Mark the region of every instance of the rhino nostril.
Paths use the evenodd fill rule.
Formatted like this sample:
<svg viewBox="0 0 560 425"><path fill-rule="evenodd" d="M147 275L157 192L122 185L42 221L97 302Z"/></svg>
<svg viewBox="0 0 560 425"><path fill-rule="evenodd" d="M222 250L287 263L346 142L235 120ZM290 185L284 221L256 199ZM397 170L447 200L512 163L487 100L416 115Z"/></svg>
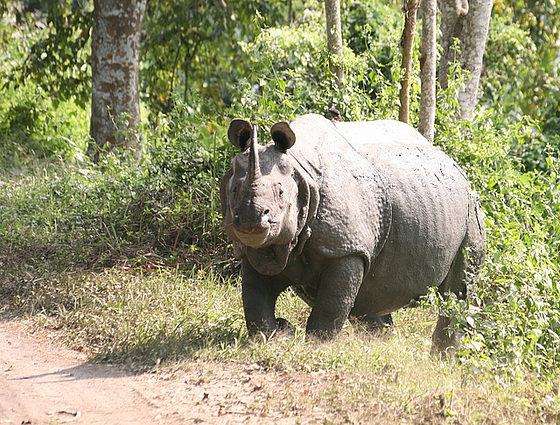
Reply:
<svg viewBox="0 0 560 425"><path fill-rule="evenodd" d="M261 219L263 223L263 224L270 221L270 211L271 210L267 209L263 212Z"/></svg>

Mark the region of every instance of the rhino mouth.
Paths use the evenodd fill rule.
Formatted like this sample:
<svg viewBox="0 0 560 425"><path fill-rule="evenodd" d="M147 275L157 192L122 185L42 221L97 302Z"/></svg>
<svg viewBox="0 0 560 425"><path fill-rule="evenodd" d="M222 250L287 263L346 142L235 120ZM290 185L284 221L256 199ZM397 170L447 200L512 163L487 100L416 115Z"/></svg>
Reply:
<svg viewBox="0 0 560 425"><path fill-rule="evenodd" d="M237 237L244 245L254 248L259 248L263 247L267 243L270 231L270 227L268 226L263 228L261 227L241 228L235 227L234 230Z"/></svg>
<svg viewBox="0 0 560 425"><path fill-rule="evenodd" d="M264 232L268 230L268 227L263 228L257 227L253 227L255 228L236 228L236 231L246 234L256 234Z"/></svg>

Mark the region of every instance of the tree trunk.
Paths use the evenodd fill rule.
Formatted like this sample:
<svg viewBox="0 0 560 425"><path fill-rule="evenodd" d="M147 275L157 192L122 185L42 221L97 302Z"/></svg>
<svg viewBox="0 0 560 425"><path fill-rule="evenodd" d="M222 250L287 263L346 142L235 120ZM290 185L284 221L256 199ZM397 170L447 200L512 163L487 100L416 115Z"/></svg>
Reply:
<svg viewBox="0 0 560 425"><path fill-rule="evenodd" d="M422 0L422 41L420 65L421 65L421 94L418 131L428 140L433 143L434 135L434 127L436 108L436 63L437 49L436 42L437 24L436 20L437 10L437 0Z"/></svg>
<svg viewBox="0 0 560 425"><path fill-rule="evenodd" d="M478 100L478 88L482 67L482 63L493 3L492 0L473 0L467 5L465 0L461 2L452 0L437 0L441 13L441 26L442 38L441 43L443 51L440 62L439 77L440 84L443 89L447 88L448 84L449 64L457 60L462 70L467 71L464 77L463 86L459 93L459 100L461 119L471 120ZM454 48L453 39L459 39L458 51Z"/></svg>
<svg viewBox="0 0 560 425"><path fill-rule="evenodd" d="M416 23L416 14L418 7L418 0L405 0L405 5L403 9L405 14L405 20L401 43L403 49L402 58L402 63L401 67L404 71L404 72L401 82L401 87L399 95L400 104L399 111L399 120L405 123L409 123L409 106L410 102L409 97L409 90L412 66L413 48Z"/></svg>
<svg viewBox="0 0 560 425"><path fill-rule="evenodd" d="M117 147L130 151L135 159L141 159L142 149L139 130L140 118L139 93L139 65L141 28L147 0L94 0L94 16L92 36L92 105L90 129L91 142L88 147L88 155L97 162L102 151Z"/></svg>
<svg viewBox="0 0 560 425"><path fill-rule="evenodd" d="M342 33L340 13L340 5L339 0L325 0L325 9L327 29L327 43L329 51L331 55L330 64L331 73L335 76L337 85L341 91L344 79L344 71L342 65L343 48L342 39Z"/></svg>

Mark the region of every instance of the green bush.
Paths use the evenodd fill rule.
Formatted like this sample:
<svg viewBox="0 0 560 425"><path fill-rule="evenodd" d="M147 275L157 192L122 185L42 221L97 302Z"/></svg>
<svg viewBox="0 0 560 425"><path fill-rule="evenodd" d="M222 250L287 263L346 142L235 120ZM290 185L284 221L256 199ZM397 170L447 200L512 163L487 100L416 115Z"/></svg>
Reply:
<svg viewBox="0 0 560 425"><path fill-rule="evenodd" d="M539 95L534 85L537 79L538 70L534 65L537 59L536 54L536 47L527 31L506 17L499 15L491 20L487 44L485 51L485 75L481 82L483 96L481 102L485 105L501 105L504 109L506 116L510 116L510 121L519 121L524 115L535 112L535 96Z"/></svg>
<svg viewBox="0 0 560 425"><path fill-rule="evenodd" d="M133 261L145 262L154 258L163 263L184 263L186 257L195 262L207 261L225 248L224 237L220 231L221 225L218 197L219 180L229 165L230 147L224 136L226 124L189 118L187 108L179 103L171 115L160 117L159 125L144 133L146 140L144 159L138 164L117 152L106 154L96 166L83 157L81 161L65 161L50 165L44 164L37 170L19 178L13 178L0 186L0 247L11 247L6 251L25 259L25 252L30 252L30 261L37 257L36 252L30 248L35 247L54 262L53 267L98 267Z"/></svg>
<svg viewBox="0 0 560 425"><path fill-rule="evenodd" d="M325 114L331 105L335 105L341 112L345 120L357 120L370 119L377 115L376 101L384 94L386 75L393 76L392 69L395 50L398 40L394 16L392 26L376 35L364 22L362 14L368 15L374 8L364 5L352 6L350 20L354 15L361 34L350 40L351 44L370 44L372 49L358 53L345 46L342 65L346 75L340 91L329 71L329 54L324 33L322 10L308 10L299 21L290 26L265 29L251 42L240 43L244 52L249 59L251 72L245 79L241 80L233 96L231 114L269 123L307 113ZM390 16L389 11L381 7L385 15Z"/></svg>
<svg viewBox="0 0 560 425"><path fill-rule="evenodd" d="M487 258L479 284L472 292L471 308L465 317L456 317L457 322L461 322L467 336L461 360L475 367L490 367L498 371L514 374L527 370L555 374L560 361L560 273L559 269L560 259L560 186L558 157L545 157L545 170L527 172L516 157L510 155L511 146L517 146L518 140L530 138L534 124L526 120L512 125L506 123L507 117L495 111L488 110L479 114L473 122L458 124L448 117L441 117L437 142L463 166L480 196L487 222Z"/></svg>
<svg viewBox="0 0 560 425"><path fill-rule="evenodd" d="M559 120L560 113L558 108L560 88L557 78L546 73L541 67L535 65L539 60L537 47L531 37L530 32L504 15L496 15L491 21L490 29L485 54L485 74L481 81L481 105L490 109L501 108L501 114L508 123L522 122L525 116L538 120L540 125L534 127L533 131L524 138L518 137L511 141L512 155L518 157L527 171L535 170L546 171L547 167L546 158L551 155L556 157L560 151L560 140L558 133L560 129Z"/></svg>
<svg viewBox="0 0 560 425"><path fill-rule="evenodd" d="M59 104L55 107L53 103L40 88L32 85L15 88L5 86L3 99L0 103L0 172L22 172L28 167L35 167L35 160L71 155L81 150L85 146L88 136L87 120L88 116L86 111L80 108L71 101Z"/></svg>

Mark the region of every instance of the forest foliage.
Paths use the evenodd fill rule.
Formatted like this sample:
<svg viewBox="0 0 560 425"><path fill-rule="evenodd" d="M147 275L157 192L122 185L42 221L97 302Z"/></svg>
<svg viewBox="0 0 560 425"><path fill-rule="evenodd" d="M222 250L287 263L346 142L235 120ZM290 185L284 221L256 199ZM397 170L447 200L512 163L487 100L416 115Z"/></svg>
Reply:
<svg viewBox="0 0 560 425"><path fill-rule="evenodd" d="M36 280L24 276L81 269L94 270L119 264L144 269L152 265L185 268L205 264L226 277L236 273L236 263L228 258L228 244L222 231L217 186L235 152L225 139L229 119L242 116L265 126L308 112L322 113L335 104L347 121L398 117L401 18L398 4L379 1L342 1L346 75L342 95L330 77L322 5L316 1L266 2L248 1L173 2L151 2L145 15L141 80L145 156L139 164L116 152L93 165L84 154L88 139L88 101L91 78L88 62L91 3L85 1L57 2L46 8L35 2L6 1L1 5L0 46L0 197L0 292L15 299L40 291ZM560 184L559 173L560 127L560 88L554 23L560 12L553 2L496 1L485 59L479 107L473 122L457 122L457 94L461 78L455 70L450 87L438 97L435 142L463 167L480 195L488 223L487 264L465 310L454 299L444 303L432 294L425 302L443 307L466 332L459 360L467 366L514 375L528 370L547 375L557 374L560 361ZM419 60L416 56L412 82L412 126L416 125L419 96Z"/></svg>

